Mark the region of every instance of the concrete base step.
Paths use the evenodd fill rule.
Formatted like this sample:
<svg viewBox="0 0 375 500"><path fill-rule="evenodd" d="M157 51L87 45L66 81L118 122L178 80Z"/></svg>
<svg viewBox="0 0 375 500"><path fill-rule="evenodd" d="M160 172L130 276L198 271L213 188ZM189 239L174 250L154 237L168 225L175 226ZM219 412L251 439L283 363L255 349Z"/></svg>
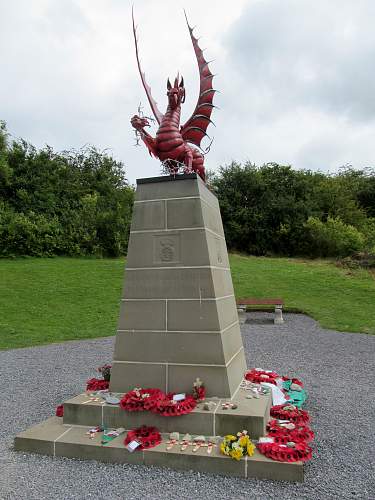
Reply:
<svg viewBox="0 0 375 500"><path fill-rule="evenodd" d="M123 444L125 434L119 436L105 446L101 445L101 434L97 434L92 440L86 433L90 427L63 424L62 418L53 417L19 434L15 439L14 448L18 451L31 452L54 456L101 461L115 463L126 463L151 466L151 465L176 469L190 470L248 478L268 479L286 481L303 481L303 462L283 463L270 460L256 451L252 457L246 457L238 461L220 454L219 446L214 447L211 454L207 454L207 448L202 447L196 453L192 452L192 447L188 447L185 451L180 451L180 446L176 446L167 452L166 443L169 438L169 434L163 434L163 442L152 449L130 453Z"/></svg>
<svg viewBox="0 0 375 500"><path fill-rule="evenodd" d="M162 432L170 433L175 431L183 433L210 435L224 435L246 429L253 440L265 435L266 425L269 419L271 400L271 395L263 395L258 399L246 399L246 390L240 389L232 400L208 398L205 402L211 401L215 403L210 411L204 410L204 404L200 402L190 414L174 417L166 417L146 411L138 412L128 412L123 410L117 405L110 405L100 401L96 402L92 401L86 392L69 400L64 403L64 424L70 425L101 426L112 428L123 427L127 429L137 428L142 425L155 426ZM228 401L237 404L237 409L222 409L222 403ZM116 394L121 398L123 394Z"/></svg>

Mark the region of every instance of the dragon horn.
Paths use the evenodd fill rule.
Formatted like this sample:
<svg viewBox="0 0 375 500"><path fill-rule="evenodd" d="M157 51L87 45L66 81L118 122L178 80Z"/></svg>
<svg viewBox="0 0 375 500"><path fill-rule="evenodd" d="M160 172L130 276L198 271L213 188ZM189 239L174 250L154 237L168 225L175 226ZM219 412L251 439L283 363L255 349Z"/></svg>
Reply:
<svg viewBox="0 0 375 500"><path fill-rule="evenodd" d="M176 88L178 87L179 73L180 72L178 72L174 82L174 87Z"/></svg>
<svg viewBox="0 0 375 500"><path fill-rule="evenodd" d="M167 84L167 88L169 91L172 87L172 86L170 82L169 78L168 77Z"/></svg>
<svg viewBox="0 0 375 500"><path fill-rule="evenodd" d="M179 87L183 88L184 86L184 80L183 76L181 76L181 80L179 86Z"/></svg>

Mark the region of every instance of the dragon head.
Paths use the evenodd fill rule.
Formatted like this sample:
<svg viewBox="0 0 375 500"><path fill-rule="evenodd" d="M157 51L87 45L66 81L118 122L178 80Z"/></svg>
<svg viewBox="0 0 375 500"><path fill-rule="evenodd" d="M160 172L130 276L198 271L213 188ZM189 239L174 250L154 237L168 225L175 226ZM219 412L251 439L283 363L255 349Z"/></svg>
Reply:
<svg viewBox="0 0 375 500"><path fill-rule="evenodd" d="M185 94L184 81L182 76L179 83L179 75L176 76L173 88L168 78L167 85L167 93L169 105L173 110L178 106L185 101Z"/></svg>

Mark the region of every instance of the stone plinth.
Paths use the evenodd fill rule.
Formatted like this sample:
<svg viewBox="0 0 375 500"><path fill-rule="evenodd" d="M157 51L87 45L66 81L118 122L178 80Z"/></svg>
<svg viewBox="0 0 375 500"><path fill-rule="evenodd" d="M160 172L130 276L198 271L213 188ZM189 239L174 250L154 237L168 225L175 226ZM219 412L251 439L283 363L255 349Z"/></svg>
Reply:
<svg viewBox="0 0 375 500"><path fill-rule="evenodd" d="M53 456L58 456L115 463L125 463L141 465L151 465L176 469L190 470L248 478L255 478L289 481L303 481L303 462L283 463L273 461L263 456L256 450L252 457L245 457L238 461L221 454L217 445L213 450L211 454L207 454L207 448L202 448L194 453L191 446L182 452L179 445L168 451L166 450L169 434L163 434L163 442L152 449L130 453L124 448L124 434L116 438L107 445L103 446L100 442L103 435L98 434L91 440L87 434L90 426L72 426L63 424L61 418L53 417L33 427L18 435L15 439L14 450L38 453Z"/></svg>
<svg viewBox="0 0 375 500"><path fill-rule="evenodd" d="M227 398L233 396L237 391L246 367L226 246L218 201L196 174L174 177L162 177L138 180L130 236L124 289L121 304L111 381L111 390L115 392L126 392L136 387L156 387L168 392L191 392L194 380L198 377L204 381L208 396Z"/></svg>
<svg viewBox="0 0 375 500"><path fill-rule="evenodd" d="M179 446L166 450L170 432L190 433L193 437L204 434L208 439L247 430L254 440L265 434L271 403L269 394L256 399L248 399L246 392L240 385L246 366L222 223L217 199L195 174L181 176L140 179L138 183L131 229L125 281L117 333L110 388L119 397L135 387L158 388L166 392L191 393L194 381L199 377L205 384L208 399L215 403L208 411L200 404L188 415L167 417L148 412L125 412L117 405L109 405L104 400L95 401L85 393L64 402L64 419L54 417L19 434L15 439L15 449L51 455L118 463L153 465L229 475L295 481L303 481L303 464L274 462L258 453L237 461L222 455L217 445L209 455L206 447L193 452L191 446L183 452ZM133 429L141 425L158 426L164 441L153 449L131 453L124 447L124 433L106 445L102 445L100 432L92 440L86 432L93 427ZM237 407L225 410L221 404L229 400Z"/></svg>

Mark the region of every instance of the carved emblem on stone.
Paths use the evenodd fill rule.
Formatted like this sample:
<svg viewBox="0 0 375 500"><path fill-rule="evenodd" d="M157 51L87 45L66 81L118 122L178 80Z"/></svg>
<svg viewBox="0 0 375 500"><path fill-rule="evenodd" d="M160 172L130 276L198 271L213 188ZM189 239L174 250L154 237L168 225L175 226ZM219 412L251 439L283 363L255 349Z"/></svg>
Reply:
<svg viewBox="0 0 375 500"><path fill-rule="evenodd" d="M168 236L162 235L154 235L154 263L159 264L176 263L180 262L180 234L168 234Z"/></svg>
<svg viewBox="0 0 375 500"><path fill-rule="evenodd" d="M172 240L170 239L160 240L160 241L160 260L164 262L171 262L174 260L175 250L174 244Z"/></svg>

